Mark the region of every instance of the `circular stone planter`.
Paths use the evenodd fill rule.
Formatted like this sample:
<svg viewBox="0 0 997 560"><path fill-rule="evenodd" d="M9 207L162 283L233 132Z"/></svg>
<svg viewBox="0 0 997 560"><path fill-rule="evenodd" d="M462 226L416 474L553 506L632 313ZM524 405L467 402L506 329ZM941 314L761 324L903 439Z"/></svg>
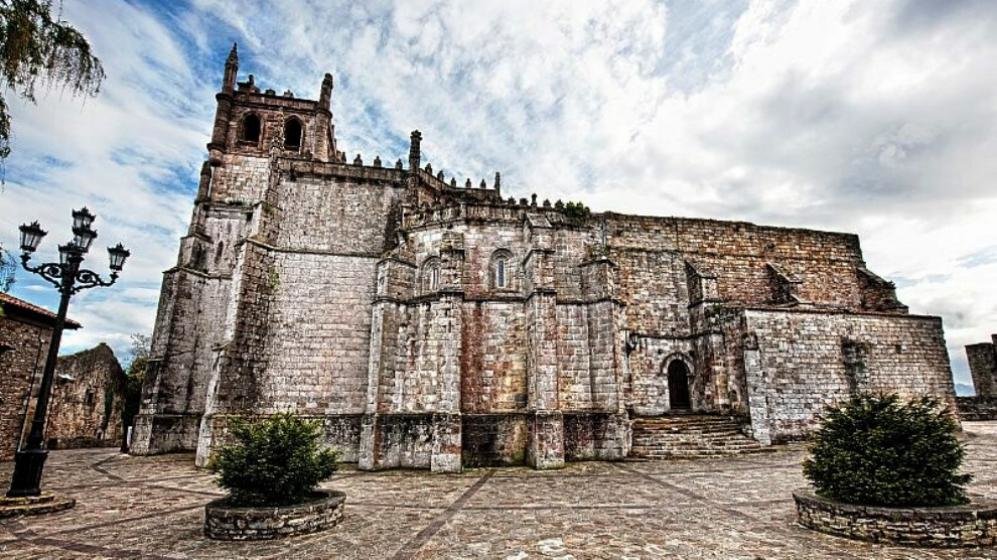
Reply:
<svg viewBox="0 0 997 560"><path fill-rule="evenodd" d="M798 522L803 526L817 531L858 540L922 547L941 547L946 548L992 546L997 542L997 501L987 500L975 500L969 504L958 506L897 508L848 504L817 496L809 487L792 492L796 503Z"/></svg>
<svg viewBox="0 0 997 560"><path fill-rule="evenodd" d="M311 500L296 505L267 507L237 507L229 505L226 498L213 501L205 506L204 532L207 537L220 540L265 540L315 532L327 529L335 525L342 519L345 496L342 492L318 490Z"/></svg>

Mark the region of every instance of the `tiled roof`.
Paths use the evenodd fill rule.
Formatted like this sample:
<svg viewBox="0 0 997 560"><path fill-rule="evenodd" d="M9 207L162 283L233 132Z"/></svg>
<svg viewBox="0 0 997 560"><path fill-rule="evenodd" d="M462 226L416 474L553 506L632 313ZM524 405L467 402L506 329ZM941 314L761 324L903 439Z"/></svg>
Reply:
<svg viewBox="0 0 997 560"><path fill-rule="evenodd" d="M45 323L54 324L56 318L56 314L44 308L2 292L0 292L0 305L7 311L16 310L22 314L30 316ZM80 328L81 324L71 319L67 318L65 324L65 328L74 329Z"/></svg>

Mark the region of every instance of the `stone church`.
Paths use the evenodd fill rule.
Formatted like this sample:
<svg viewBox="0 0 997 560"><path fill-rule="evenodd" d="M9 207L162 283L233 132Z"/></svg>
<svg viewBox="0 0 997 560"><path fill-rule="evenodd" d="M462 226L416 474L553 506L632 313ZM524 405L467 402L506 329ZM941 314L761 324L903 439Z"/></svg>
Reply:
<svg viewBox="0 0 997 560"><path fill-rule="evenodd" d="M591 213L583 205L503 196L499 173L490 183L456 181L423 160L416 130L405 162L347 157L338 145L331 106L333 79L327 73L315 101L237 81L238 59L235 47L227 60L213 128L188 233L181 240L177 264L165 272L153 343L153 354L131 450L138 455L195 449L200 464L224 441L228 419L290 411L322 421L327 444L364 469L411 467L451 473L466 466L516 464L552 469L577 459L620 459L630 455L642 420L689 415L734 418L756 446L803 438L823 409L858 391L892 391L907 395L933 395L953 405L953 382L940 318L914 315L896 298L894 285L867 269L856 235L702 219Z"/></svg>

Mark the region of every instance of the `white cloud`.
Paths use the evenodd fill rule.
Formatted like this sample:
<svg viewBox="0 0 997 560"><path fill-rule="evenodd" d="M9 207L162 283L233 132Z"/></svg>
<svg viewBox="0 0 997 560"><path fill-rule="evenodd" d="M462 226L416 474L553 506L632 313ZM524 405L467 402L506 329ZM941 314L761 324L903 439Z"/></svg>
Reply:
<svg viewBox="0 0 997 560"><path fill-rule="evenodd" d="M16 107L17 158L55 157L69 164L40 172L27 184L12 177L3 199L18 201L18 211L0 208L0 225L7 236L18 219L36 213L53 226L75 201L99 200L103 214L125 214L108 232L135 241L136 259L127 275L149 290L145 323L150 325L158 272L174 260L177 237L189 219L189 197L210 125L214 91L228 40L239 40L243 75L252 71L263 86L315 98L324 71L336 75L333 109L342 148L391 161L405 154L408 131L420 128L433 166L477 180L502 170L504 189L511 195L585 200L596 210L712 217L859 232L869 266L896 281L912 312L943 315L959 378L966 379L960 344L987 338L997 316L996 277L992 265L973 264L997 251L991 223L997 203L992 179L997 173L997 88L993 61L997 59L997 15L986 2L902 0L882 2L752 1L692 3L563 1L280 2L197 0L192 7L169 14L123 3L67 3L67 16L89 32L111 75L102 97L86 102L44 99L38 108ZM164 189L178 168L185 174L185 190ZM151 215L159 229L146 230Z"/></svg>

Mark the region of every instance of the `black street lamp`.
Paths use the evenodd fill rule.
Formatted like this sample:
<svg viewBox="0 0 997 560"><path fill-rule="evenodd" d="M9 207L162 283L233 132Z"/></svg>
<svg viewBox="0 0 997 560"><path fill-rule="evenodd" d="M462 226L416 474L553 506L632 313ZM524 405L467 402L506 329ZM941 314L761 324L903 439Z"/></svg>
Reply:
<svg viewBox="0 0 997 560"><path fill-rule="evenodd" d="M51 388L63 329L71 296L81 290L96 287L106 287L114 284L127 258L130 254L120 243L114 247L108 248L111 272L109 281L103 280L98 273L80 267L89 248L97 234L90 226L96 217L84 208L72 212L74 239L68 243L59 247L60 259L58 263L50 262L34 266L28 264L33 253L46 233L37 222L20 225L21 261L25 270L39 275L57 288L61 295L56 321L51 337L29 435L24 445L16 452L14 469L7 497L39 496L44 463L48 453L44 445L44 429Z"/></svg>

